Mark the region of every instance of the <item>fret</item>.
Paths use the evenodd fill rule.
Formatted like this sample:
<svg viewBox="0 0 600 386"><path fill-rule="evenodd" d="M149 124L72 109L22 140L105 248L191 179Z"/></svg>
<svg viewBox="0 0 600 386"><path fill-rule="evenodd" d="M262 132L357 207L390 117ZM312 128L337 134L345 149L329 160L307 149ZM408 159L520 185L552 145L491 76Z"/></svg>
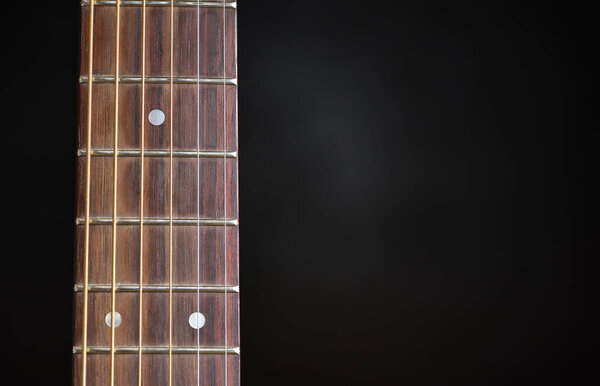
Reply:
<svg viewBox="0 0 600 386"><path fill-rule="evenodd" d="M199 85L200 100L198 100L198 90L196 85L180 84L174 86L173 117L174 134L173 143L173 151L186 151L197 148L199 139L200 150L237 152L237 111L236 107L237 87L232 85L225 86L225 91L222 85ZM144 116L146 124L145 149L169 151L170 110L169 95L169 85L146 84ZM119 144L122 149L140 149L140 122L141 84L121 84L119 102ZM100 122L93 126L92 149L113 149L114 101L114 85L106 83L93 84L93 107L92 116L93 122ZM85 112L87 108L87 82L80 85L80 110L78 148L85 150L87 138L86 117ZM161 109L165 114L165 122L160 126L152 126L147 117L153 109ZM223 143L223 133L226 138L226 149ZM226 132L222 130L224 117ZM198 115L200 120L198 129Z"/></svg>
<svg viewBox="0 0 600 386"><path fill-rule="evenodd" d="M198 19L196 7L179 7L174 9L174 57L173 76L178 77L228 79L237 78L236 55L236 8L202 8ZM152 77L170 77L170 7L146 7L146 75ZM114 62L116 36L114 26L116 13L115 6L95 7L93 67L93 73L115 76ZM141 7L123 7L121 11L120 58L120 73L129 76L141 76L141 47L142 26ZM80 42L81 48L80 75L87 76L88 72L88 42L84 33ZM89 7L82 7L82 31L87 31ZM197 26L199 20L201 33L199 40L197 34ZM227 50L223 64L223 49ZM223 26L223 12L227 25ZM225 47L222 46L225 37Z"/></svg>
<svg viewBox="0 0 600 386"><path fill-rule="evenodd" d="M144 220L144 225L152 226L157 225L169 225L171 221L174 226L188 226L192 225L207 226L238 226L238 219L221 219L173 218L174 219L166 218L145 217ZM91 217L89 221L89 225L112 225L112 217ZM117 218L117 225L139 225L140 221L139 217L135 218ZM81 225L85 224L85 218L79 216L76 220L76 225Z"/></svg>
<svg viewBox="0 0 600 386"><path fill-rule="evenodd" d="M173 330L172 343L174 347L224 347L239 347L238 315L237 302L240 294L234 292L222 293L177 293L172 294L173 304ZM162 292L145 292L142 297L144 314L144 325L149 327L143 331L142 341L144 346L165 346L169 344L169 330L162 328L169 317L169 294ZM121 313L121 324L114 329L117 346L138 346L139 293L127 292L118 292L115 297L115 311ZM111 310L111 294L106 292L89 292L88 316L89 334L87 343L89 347L110 345L110 328L106 322L106 316ZM205 323L201 329L192 328L189 323L189 316L198 310L198 301L200 305L200 312L205 316ZM83 294L76 291L74 304L76 313L81 311ZM81 337L76 335L72 345L81 347ZM74 323L77 328L81 325L81 316L76 314ZM226 329L223 320L225 309L229 322ZM227 300L225 305L225 295Z"/></svg>
<svg viewBox="0 0 600 386"><path fill-rule="evenodd" d="M239 286L198 285L186 285L174 284L171 288L173 292L190 293L219 293L232 292L239 293ZM142 285L142 292L168 292L170 288L168 285L158 285ZM88 291L93 292L109 292L113 289L111 284L88 284ZM116 292L139 292L139 284L116 284ZM75 292L79 292L83 291L83 284L77 284L73 287Z"/></svg>
<svg viewBox="0 0 600 386"><path fill-rule="evenodd" d="M203 150L199 151L193 150L177 150L172 152L173 158L220 158L218 159L227 158L237 158L237 152L233 151L219 151ZM141 157L141 151L137 149L120 149L116 152L118 157ZM91 157L114 157L114 149L91 149ZM169 150L144 150L144 157L169 157L170 153ZM81 149L77 151L77 157L85 157L87 153L87 149Z"/></svg>
<svg viewBox="0 0 600 386"><path fill-rule="evenodd" d="M191 84L195 85L198 84L221 85L237 85L237 79L233 78L229 79L223 78L210 78L188 77L177 76L173 78L173 84ZM170 77L162 76L145 76L144 79L146 83L153 84L170 84ZM115 83L115 75L95 75L91 78L93 83ZM119 83L141 83L143 79L139 76L119 75ZM88 75L82 75L79 79L79 83L88 83Z"/></svg>
<svg viewBox="0 0 600 386"><path fill-rule="evenodd" d="M203 8L221 8L224 6L227 8L237 8L237 2L222 2L215 1L211 2L203 1L174 1L173 3L175 7L195 7L199 6ZM145 2L147 7L170 7L171 3L169 0L149 0ZM141 0L121 0L121 7L141 7L143 3ZM96 7L101 6L112 6L116 5L116 0L97 0L93 2ZM81 1L81 6L85 7L89 7L91 1L87 0Z"/></svg>
<svg viewBox="0 0 600 386"><path fill-rule="evenodd" d="M173 158L173 184L178 188L173 191L173 215L176 219L175 225L193 225L192 221L198 218L206 220L205 225L211 225L211 219L218 223L223 223L223 219L233 220L239 218L237 199L237 158L205 158L201 159L191 158ZM169 218L169 187L170 171L168 158L147 157L144 161L144 216L155 225L161 225L163 220L152 220L152 218L160 219ZM139 217L140 189L139 173L140 167L140 158L124 157L119 159L118 178L118 217L123 219L122 224L133 224L128 218ZM91 162L91 170L97 179L91 193L91 202L90 215L93 219L92 224L103 224L102 218L112 218L113 159L109 157L92 157ZM80 179L82 178L87 158L79 157L77 161ZM81 218L85 215L82 198L77 207L77 217ZM228 183L222 184L224 173ZM226 206L224 200L225 193L228 198ZM197 199L199 188L200 200Z"/></svg>
<svg viewBox="0 0 600 386"><path fill-rule="evenodd" d="M240 347L173 347L171 351L175 354L182 354L195 355L199 354L204 355L240 355ZM169 351L169 346L162 347L142 346L142 354L167 354ZM115 347L115 354L133 354L138 352L138 346L122 346L120 347ZM86 351L90 354L106 354L110 353L110 347L90 346ZM73 346L73 353L77 354L82 352L82 346Z"/></svg>
<svg viewBox="0 0 600 386"><path fill-rule="evenodd" d="M223 375L225 367L225 355L209 355L173 354L173 385L228 386L238 386L240 382L239 374L240 356L236 354L227 355L228 383L224 382ZM142 372L142 385L167 385L166 379L168 370L168 356L164 354L149 354L142 356L143 368L150 370ZM121 380L121 385L137 385L137 354L119 354L115 374L116 378ZM106 373L108 366L108 355L95 354L88 356L88 379L87 386L106 386ZM73 354L74 384L81 385L81 354ZM198 369L198 360L200 364Z"/></svg>
<svg viewBox="0 0 600 386"><path fill-rule="evenodd" d="M232 286L239 284L238 257L238 227L228 227L225 234L225 227L199 227L193 226L177 226L173 228L174 245L173 256L173 285L198 286L220 286L226 283ZM144 285L163 285L168 282L168 238L169 226L144 226L144 281ZM121 246L117 261L117 283L139 283L139 247L140 229L139 225L126 226L122 224L117 231L117 244ZM89 283L111 283L110 261L111 255L110 245L112 234L110 225L96 225L90 227L90 254L92 258L89 263ZM76 226L77 246L76 250L75 283L83 284L83 252L84 226ZM198 262L200 266L200 277L197 276ZM200 244L196 241L200 230ZM224 265L225 258L227 262L227 271ZM225 241L228 246L225 251L224 247Z"/></svg>

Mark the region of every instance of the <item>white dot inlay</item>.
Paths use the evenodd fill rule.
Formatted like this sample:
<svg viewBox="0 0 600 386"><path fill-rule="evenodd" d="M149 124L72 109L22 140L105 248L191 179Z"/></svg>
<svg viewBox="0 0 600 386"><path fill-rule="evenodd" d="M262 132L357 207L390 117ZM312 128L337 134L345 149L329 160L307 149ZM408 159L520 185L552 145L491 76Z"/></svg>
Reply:
<svg viewBox="0 0 600 386"><path fill-rule="evenodd" d="M163 124L165 120L165 115L163 111L158 109L153 109L149 114L148 118L151 124L155 126L159 126Z"/></svg>
<svg viewBox="0 0 600 386"><path fill-rule="evenodd" d="M205 325L206 321L205 317L202 313L196 312L195 312L190 315L189 320L188 320L191 327L195 329L199 329L203 327Z"/></svg>
<svg viewBox="0 0 600 386"><path fill-rule="evenodd" d="M119 327L121 325L122 321L122 317L120 313L115 311L115 328ZM105 322L107 325L107 326L111 327L111 312L110 312L106 314L105 318Z"/></svg>

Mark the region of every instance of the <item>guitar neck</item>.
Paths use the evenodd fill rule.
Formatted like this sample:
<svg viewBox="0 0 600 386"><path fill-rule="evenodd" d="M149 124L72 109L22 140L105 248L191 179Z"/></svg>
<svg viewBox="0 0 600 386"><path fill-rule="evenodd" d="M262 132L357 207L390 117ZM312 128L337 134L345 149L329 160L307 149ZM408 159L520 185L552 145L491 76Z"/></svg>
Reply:
<svg viewBox="0 0 600 386"><path fill-rule="evenodd" d="M239 385L239 344L237 131L236 2L163 1L105 1L81 2L81 45L76 236L73 385Z"/></svg>

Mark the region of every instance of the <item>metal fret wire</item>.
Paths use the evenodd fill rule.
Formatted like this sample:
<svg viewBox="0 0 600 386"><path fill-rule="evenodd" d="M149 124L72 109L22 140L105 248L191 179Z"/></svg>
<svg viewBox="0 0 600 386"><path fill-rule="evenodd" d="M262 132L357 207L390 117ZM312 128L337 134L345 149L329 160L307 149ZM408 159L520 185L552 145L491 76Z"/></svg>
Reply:
<svg viewBox="0 0 600 386"><path fill-rule="evenodd" d="M115 326L116 322L115 318L116 284L117 226L117 201L118 163L118 158L117 154L118 146L119 127L118 123L119 113L119 66L120 44L120 1L116 2L116 15L115 72L115 114L114 147L113 180L113 207L112 240L112 278L111 301L111 335L110 370L111 378L110 385L114 386L115 358Z"/></svg>
<svg viewBox="0 0 600 386"><path fill-rule="evenodd" d="M222 13L223 11L223 92L223 148L227 149L226 134L226 87L225 83L226 75L226 13L225 4L223 4ZM224 235L223 239L224 249L224 322L224 344L226 348L228 344L227 339L228 322L227 301L227 227L224 225ZM227 169L226 158L224 155L223 160L223 184L224 188L223 192L224 196L223 217L227 218ZM224 385L228 386L228 356L226 351L225 354L225 364L224 368L225 374L225 380Z"/></svg>
<svg viewBox="0 0 600 386"><path fill-rule="evenodd" d="M223 291L223 287L219 285L202 285L198 286L194 285L189 285L173 284L173 293L198 293L198 289L204 293L215 293L219 294ZM143 292L162 293L168 293L169 286L160 284L143 284ZM139 293L139 283L134 283L130 284L124 283L118 283L116 286L116 292L122 292ZM111 284L95 283L88 283L88 292L110 292L112 287ZM239 286L228 286L228 293L239 293ZM80 292L84 289L82 284L76 284L73 288L75 292Z"/></svg>
<svg viewBox="0 0 600 386"><path fill-rule="evenodd" d="M142 9L142 48L141 57L142 73L141 96L141 106L140 110L141 118L140 159L140 242L139 246L140 250L139 261L139 310L138 363L138 386L142 386L142 355L143 307L143 264L144 206L144 166L145 134L145 61L146 21L146 0L143 0Z"/></svg>
<svg viewBox="0 0 600 386"><path fill-rule="evenodd" d="M170 13L170 115L170 141L169 145L170 149L170 192L169 197L170 203L169 226L169 378L168 385L172 386L172 302L173 287L172 283L173 273L173 75L174 51L173 47L174 43L174 0L171 0Z"/></svg>
<svg viewBox="0 0 600 386"><path fill-rule="evenodd" d="M224 152L227 158L237 158L237 152L233 151L207 150L202 150L199 152L196 150L173 150L173 156L176 158L196 158L198 155L202 158L221 158ZM91 148L91 157L110 157L114 156L114 152L112 148L108 149L102 148ZM142 151L135 149L118 149L118 157L136 157L140 155ZM169 150L160 150L146 149L144 155L147 157L167 157L169 154ZM87 153L86 149L81 149L77 151L77 156L80 157L85 156Z"/></svg>
<svg viewBox="0 0 600 386"><path fill-rule="evenodd" d="M91 4L89 14L89 40L88 47L89 51L88 58L88 80L89 78L88 87L87 124L87 144L86 167L86 191L85 212L84 261L84 282L83 305L82 348L83 346L82 357L82 386L86 386L87 366L87 343L88 291L89 269L89 234L90 226L89 222L90 216L90 197L91 175L91 143L92 111L92 99L93 45L94 4Z"/></svg>
<svg viewBox="0 0 600 386"><path fill-rule="evenodd" d="M179 76L173 76L173 83L178 84L195 84L199 81L201 84L214 85L220 85L224 82L231 85L237 85L237 79L233 78L224 80L221 78L202 78ZM170 76L146 76L146 83L159 84L170 84ZM136 84L140 82L142 77L134 75L120 75L120 83L125 84ZM114 75L97 74L92 77L95 83L114 83ZM87 82L88 76L80 76L79 81L83 83Z"/></svg>
<svg viewBox="0 0 600 386"><path fill-rule="evenodd" d="M240 347L227 347L219 346L217 347L201 347L200 350L201 354L206 355L222 355L227 352L231 355L240 355ZM147 354L164 354L168 353L168 346L144 346L143 351ZM195 355L199 350L195 347L187 347L173 347L173 353L176 354L191 355L191 354ZM116 354L136 354L138 349L137 346L118 346L114 349ZM104 354L110 352L110 347L100 346L88 346L87 350L89 354ZM73 353L79 353L83 350L78 346L72 347Z"/></svg>
<svg viewBox="0 0 600 386"><path fill-rule="evenodd" d="M207 219L201 218L199 224L205 226L238 226L238 222L237 219L217 218ZM146 217L144 221L145 225L162 226L169 226L169 217L162 218ZM108 225L112 224L113 218L111 217L98 217L90 216L90 225ZM173 225L177 226L194 225L199 221L195 218L173 218ZM118 225L135 225L139 224L139 217L120 217L116 219ZM85 218L76 218L76 225L81 225L85 223Z"/></svg>
<svg viewBox="0 0 600 386"><path fill-rule="evenodd" d="M188 1L177 0L173 3L177 7L193 7L200 6L204 8L218 8L222 7L223 2L211 1ZM149 0L145 3L150 7L164 7L170 5L170 0ZM121 0L121 6L130 7L142 5L142 0ZM106 6L115 5L115 0L95 0L94 3L96 7L101 6ZM237 4L234 0L234 2L225 2L227 8L236 8ZM90 2L89 0L81 0L81 6L89 6Z"/></svg>

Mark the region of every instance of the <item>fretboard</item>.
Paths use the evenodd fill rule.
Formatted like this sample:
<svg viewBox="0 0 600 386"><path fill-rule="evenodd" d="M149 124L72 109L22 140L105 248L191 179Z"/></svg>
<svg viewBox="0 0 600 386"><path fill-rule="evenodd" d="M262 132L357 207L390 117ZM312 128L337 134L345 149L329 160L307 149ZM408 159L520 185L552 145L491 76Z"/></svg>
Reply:
<svg viewBox="0 0 600 386"><path fill-rule="evenodd" d="M81 2L81 45L79 130L77 155L78 177L75 283L73 385L240 385L239 338L237 133L236 2L95 0Z"/></svg>

